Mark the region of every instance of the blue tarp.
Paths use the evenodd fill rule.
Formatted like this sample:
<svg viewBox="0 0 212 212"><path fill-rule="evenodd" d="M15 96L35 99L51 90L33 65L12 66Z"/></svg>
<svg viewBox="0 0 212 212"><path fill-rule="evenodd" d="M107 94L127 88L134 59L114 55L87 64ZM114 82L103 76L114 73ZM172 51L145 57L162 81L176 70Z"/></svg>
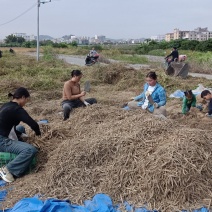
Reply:
<svg viewBox="0 0 212 212"><path fill-rule="evenodd" d="M70 201L66 200L61 200L50 198L52 199L42 200L37 196L29 198L25 198L16 203L13 208L1 210L1 206L0 208L0 212L120 212L120 206L118 205L113 205L112 199L107 195L105 194L96 194L93 198L92 200L87 200L85 201L83 206L73 204L72 205ZM134 206L129 204L128 202L124 202L125 210L128 212L133 212L131 211L140 212L158 212L155 210L147 210L146 207L135 208ZM0 192L0 202L4 201L6 197L8 191L7 190L3 190L1 191ZM204 207L193 211L194 212L210 212L205 208ZM5 185L5 183L0 181L0 185ZM185 210L181 212L188 212Z"/></svg>
<svg viewBox="0 0 212 212"><path fill-rule="evenodd" d="M84 206L83 206L72 204L67 200L49 199L43 201L36 197L29 198L25 198L16 203L13 208L5 210L4 211L9 212L120 212L119 207L119 205L113 205L111 198L108 195L104 194L96 194L93 198L92 200L87 200L84 202ZM133 206L129 205L126 201L125 203L125 210L129 212L133 211L134 209ZM143 207L144 208L139 208L135 209L136 212L157 212L155 211L150 211ZM0 212L3 212L1 209Z"/></svg>

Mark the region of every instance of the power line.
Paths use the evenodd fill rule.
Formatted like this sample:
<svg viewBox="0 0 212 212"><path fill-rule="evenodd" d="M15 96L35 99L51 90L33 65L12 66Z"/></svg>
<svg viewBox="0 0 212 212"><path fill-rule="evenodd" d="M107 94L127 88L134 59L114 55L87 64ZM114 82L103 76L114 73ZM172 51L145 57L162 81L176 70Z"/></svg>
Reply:
<svg viewBox="0 0 212 212"><path fill-rule="evenodd" d="M13 21L17 19L28 12L29 11L34 8L37 4L35 4L28 9L22 13L18 16L9 21L2 24L0 24L0 26L2 26L12 22Z"/></svg>

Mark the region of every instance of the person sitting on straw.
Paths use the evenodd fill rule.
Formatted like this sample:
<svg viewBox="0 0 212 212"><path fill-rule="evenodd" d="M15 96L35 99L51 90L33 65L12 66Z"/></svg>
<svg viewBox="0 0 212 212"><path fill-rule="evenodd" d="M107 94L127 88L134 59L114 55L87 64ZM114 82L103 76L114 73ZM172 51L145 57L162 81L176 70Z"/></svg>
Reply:
<svg viewBox="0 0 212 212"><path fill-rule="evenodd" d="M81 71L79 70L73 70L71 73L71 78L69 81L65 82L63 90L63 99L62 104L64 119L63 118L64 121L68 119L73 108L81 107L90 105L98 102L97 101L95 98L93 98L83 99L86 94L86 92L85 91L81 91L79 82L83 75Z"/></svg>
<svg viewBox="0 0 212 212"><path fill-rule="evenodd" d="M141 109L146 110L154 114L154 115L158 115L162 114L162 115L166 116L166 111L165 107L166 101L166 94L165 90L157 81L157 77L156 73L151 71L146 76L146 82L144 86L144 90L141 94L137 96L132 98L134 100L129 102L125 105L124 109L128 110L133 109Z"/></svg>
<svg viewBox="0 0 212 212"><path fill-rule="evenodd" d="M14 177L19 177L23 175L28 169L34 157L38 150L33 146L25 142L21 142L21 134L25 131L24 127L17 126L21 121L25 123L30 126L37 136L41 135L40 129L38 123L29 116L29 115L23 108L30 99L30 95L26 88L20 87L13 94L9 93L8 96L13 98L13 100L9 102L4 104L0 109L0 152L7 152L17 154L17 157L10 162L5 166L0 168L0 176L4 181L8 182L12 182L15 180Z"/></svg>

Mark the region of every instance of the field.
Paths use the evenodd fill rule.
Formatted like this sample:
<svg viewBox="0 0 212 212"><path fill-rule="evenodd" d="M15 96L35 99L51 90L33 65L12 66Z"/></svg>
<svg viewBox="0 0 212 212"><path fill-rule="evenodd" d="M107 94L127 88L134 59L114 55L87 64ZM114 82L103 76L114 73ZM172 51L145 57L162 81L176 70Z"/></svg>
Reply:
<svg viewBox="0 0 212 212"><path fill-rule="evenodd" d="M132 68L127 68L120 63L104 65L97 65L90 67L77 67L56 59L54 54L49 54L38 62L32 57L23 55L23 50L17 49L15 55L4 52L5 57L0 58L0 80L1 84L0 97L1 103L8 101L7 94L20 86L27 87L31 94L31 101L25 108L35 120L47 119L49 124L41 126L42 138L35 137L32 131L27 127L27 131L30 136L29 142L37 146L40 150L38 156L38 164L33 172L18 179L10 185L14 188L8 192L7 199L3 204L4 208L11 207L21 198L33 196L38 193L42 194L44 199L50 197L63 199L69 198L72 203L82 204L85 199L90 199L97 193L102 192L110 195L115 203L126 200L138 207L147 203L148 208L164 211L170 211L195 208L203 205L210 206L212 183L211 177L212 173L211 119L206 118L203 112L194 111L184 118L181 114L181 100L169 98L170 94L176 90L195 89L200 83L207 87L212 87L211 81L206 79L189 77L185 79L168 77L161 68L154 63L149 69L136 70ZM128 102L131 97L140 93L145 80L145 75L151 70L157 71L159 83L166 88L168 100L167 105L168 119L164 120L141 111L125 111L121 108L124 103ZM96 97L98 104L75 110L68 121L62 121L61 95L64 82L70 78L70 72L74 69L81 69L84 75L81 82L82 90L85 81L89 80L91 84L91 90L85 97Z"/></svg>

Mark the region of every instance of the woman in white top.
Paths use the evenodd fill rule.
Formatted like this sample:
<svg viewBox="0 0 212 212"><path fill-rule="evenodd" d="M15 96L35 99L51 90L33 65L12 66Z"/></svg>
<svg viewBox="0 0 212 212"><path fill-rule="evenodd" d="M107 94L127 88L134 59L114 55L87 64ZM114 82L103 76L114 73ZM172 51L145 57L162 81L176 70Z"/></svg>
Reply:
<svg viewBox="0 0 212 212"><path fill-rule="evenodd" d="M157 81L157 77L156 73L151 71L146 76L146 82L144 86L144 91L139 95L133 98L133 101L129 102L126 109L142 109L147 110L152 113L157 115L160 114L164 114L162 115L166 116L165 103L166 105L166 94L165 90Z"/></svg>

